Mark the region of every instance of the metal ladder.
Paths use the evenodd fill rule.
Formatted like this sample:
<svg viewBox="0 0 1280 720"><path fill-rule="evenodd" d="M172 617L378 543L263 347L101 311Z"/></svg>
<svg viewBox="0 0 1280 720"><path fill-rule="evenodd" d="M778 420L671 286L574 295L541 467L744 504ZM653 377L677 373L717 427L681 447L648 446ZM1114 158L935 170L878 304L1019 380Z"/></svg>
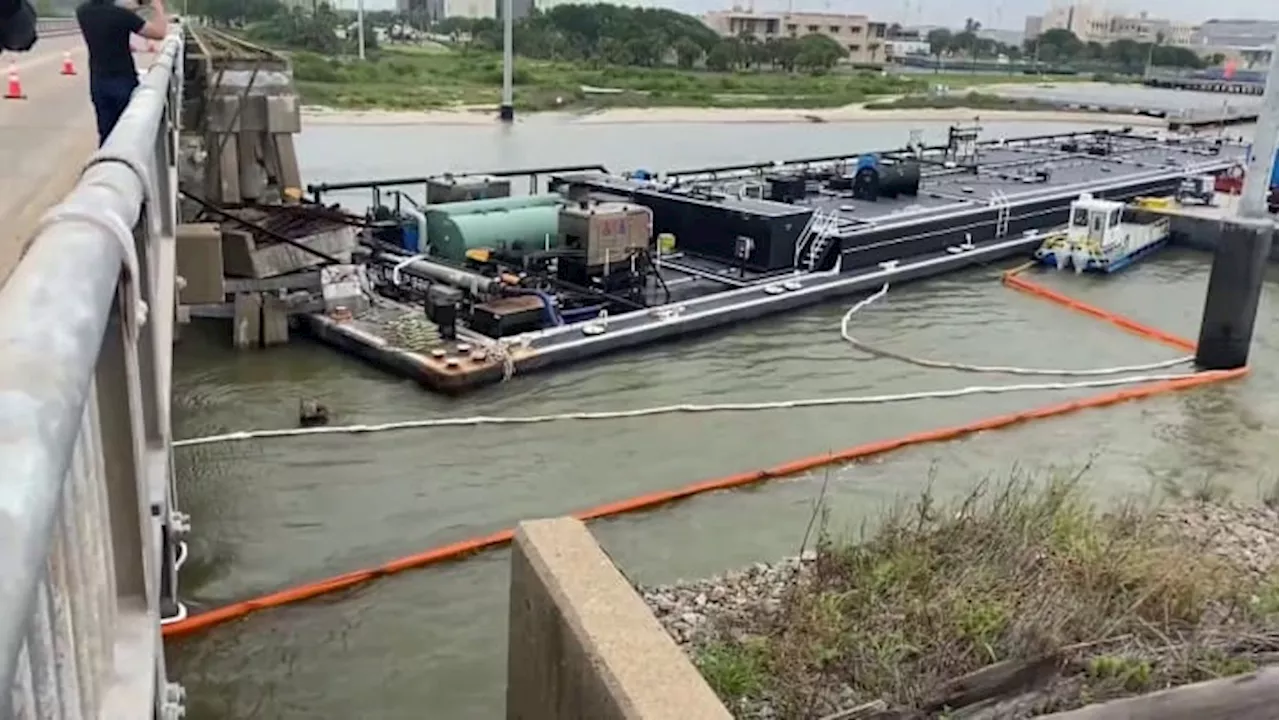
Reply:
<svg viewBox="0 0 1280 720"><path fill-rule="evenodd" d="M813 236L809 243L806 255L805 269L811 272L816 269L830 243L831 239L839 236L839 216L833 212L823 215L813 225L811 229Z"/></svg>
<svg viewBox="0 0 1280 720"><path fill-rule="evenodd" d="M1010 210L1010 203L1006 194L1002 191L998 190L992 192L990 204L997 208L997 214L994 238L1002 238L1007 234L1009 222Z"/></svg>
<svg viewBox="0 0 1280 720"><path fill-rule="evenodd" d="M810 240L810 236L815 225L823 215L821 209L814 209L798 235L795 252L793 260L793 267L798 270L801 269L800 260L801 254L806 250L806 245Z"/></svg>

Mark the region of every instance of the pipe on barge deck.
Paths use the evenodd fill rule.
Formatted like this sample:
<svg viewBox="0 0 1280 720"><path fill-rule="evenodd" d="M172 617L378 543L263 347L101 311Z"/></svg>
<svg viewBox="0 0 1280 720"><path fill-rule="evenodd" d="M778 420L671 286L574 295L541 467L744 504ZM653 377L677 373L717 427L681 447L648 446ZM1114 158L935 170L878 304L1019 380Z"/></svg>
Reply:
<svg viewBox="0 0 1280 720"><path fill-rule="evenodd" d="M497 279L430 261L421 257L414 256L404 258L396 267L400 269L408 269L424 277L461 289L466 289L474 294L496 292L502 288L501 282Z"/></svg>

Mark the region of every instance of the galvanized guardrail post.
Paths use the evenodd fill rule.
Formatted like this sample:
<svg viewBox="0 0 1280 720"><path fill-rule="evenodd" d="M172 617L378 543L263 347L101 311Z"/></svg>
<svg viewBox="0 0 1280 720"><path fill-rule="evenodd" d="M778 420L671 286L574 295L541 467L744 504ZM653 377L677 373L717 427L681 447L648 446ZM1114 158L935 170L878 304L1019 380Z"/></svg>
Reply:
<svg viewBox="0 0 1280 720"><path fill-rule="evenodd" d="M174 105L181 92L181 29L166 43L105 146L91 159L74 191L47 214L27 254L0 290L0 549L0 718L177 718L182 712L182 692L167 682L160 630L162 584L176 602L176 579L172 573L174 520L169 419L170 359L173 315L175 202Z"/></svg>

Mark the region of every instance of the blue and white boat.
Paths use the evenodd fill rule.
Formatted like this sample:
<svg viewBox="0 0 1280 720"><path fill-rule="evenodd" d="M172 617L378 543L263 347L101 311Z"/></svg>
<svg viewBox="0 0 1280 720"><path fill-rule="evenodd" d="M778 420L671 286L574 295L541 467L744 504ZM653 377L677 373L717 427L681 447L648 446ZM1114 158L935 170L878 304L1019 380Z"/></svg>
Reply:
<svg viewBox="0 0 1280 720"><path fill-rule="evenodd" d="M1042 264L1060 269L1072 268L1075 272L1116 273L1163 246L1169 241L1170 230L1168 218L1159 218L1142 223L1126 216L1127 206L1122 202L1097 198L1087 193L1071 203L1069 224L1063 231L1047 239L1035 253L1036 260Z"/></svg>

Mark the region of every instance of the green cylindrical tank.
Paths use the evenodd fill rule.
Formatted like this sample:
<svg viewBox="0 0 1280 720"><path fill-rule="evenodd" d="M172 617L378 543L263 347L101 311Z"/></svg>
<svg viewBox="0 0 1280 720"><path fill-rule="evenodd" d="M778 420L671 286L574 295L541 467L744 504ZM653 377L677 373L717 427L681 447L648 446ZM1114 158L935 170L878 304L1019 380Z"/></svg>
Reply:
<svg viewBox="0 0 1280 720"><path fill-rule="evenodd" d="M426 210L428 241L432 254L443 259L460 262L465 259L467 251L473 249L487 249L506 252L536 250L558 247L558 228L561 197L557 195L539 195L526 197L489 199L429 206Z"/></svg>
<svg viewBox="0 0 1280 720"><path fill-rule="evenodd" d="M558 194L549 193L534 195L485 199L447 203L431 205L427 207L428 212L438 212L452 216L497 210L504 210L555 205L562 203L565 199Z"/></svg>

